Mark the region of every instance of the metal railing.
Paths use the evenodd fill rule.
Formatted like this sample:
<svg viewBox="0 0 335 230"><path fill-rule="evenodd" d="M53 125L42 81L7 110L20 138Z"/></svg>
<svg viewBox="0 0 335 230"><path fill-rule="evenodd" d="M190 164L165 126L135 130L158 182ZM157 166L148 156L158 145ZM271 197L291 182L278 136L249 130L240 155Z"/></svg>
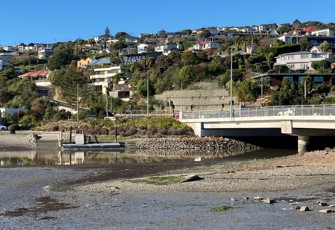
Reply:
<svg viewBox="0 0 335 230"><path fill-rule="evenodd" d="M183 111L182 113L181 120L188 119L202 119L225 118L230 118L267 117L290 116L335 116L335 105L292 105L288 106L271 106L263 107L233 108L232 114L230 114L230 109L217 110L197 111Z"/></svg>

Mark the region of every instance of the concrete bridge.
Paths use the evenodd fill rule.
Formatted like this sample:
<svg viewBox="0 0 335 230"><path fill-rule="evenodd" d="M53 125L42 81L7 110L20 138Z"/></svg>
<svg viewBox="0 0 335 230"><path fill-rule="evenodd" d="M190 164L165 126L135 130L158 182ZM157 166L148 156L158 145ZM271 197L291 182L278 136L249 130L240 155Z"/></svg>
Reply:
<svg viewBox="0 0 335 230"><path fill-rule="evenodd" d="M269 137L292 136L296 136L298 140L298 153L304 153L307 149L310 137L321 136L335 136L335 105L295 105L293 106L254 107L248 108L238 108L223 110L201 111L184 111L179 113L180 121L188 124L194 130L196 135L201 136L223 136L232 138L245 137Z"/></svg>

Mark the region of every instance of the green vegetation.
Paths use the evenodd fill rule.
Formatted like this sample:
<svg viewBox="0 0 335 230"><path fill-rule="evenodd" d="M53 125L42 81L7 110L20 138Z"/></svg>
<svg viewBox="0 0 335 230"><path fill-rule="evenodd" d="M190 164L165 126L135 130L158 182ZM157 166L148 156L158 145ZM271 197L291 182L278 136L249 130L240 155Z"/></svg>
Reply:
<svg viewBox="0 0 335 230"><path fill-rule="evenodd" d="M170 184L179 183L183 182L186 178L185 176L152 176L150 177L137 179L127 180L128 182L137 183L144 183L154 185L166 185Z"/></svg>
<svg viewBox="0 0 335 230"><path fill-rule="evenodd" d="M107 40L113 37L106 26L104 40L98 43L92 39L85 40L79 39L73 42L61 42L53 44L55 51L51 57L39 59L36 52L23 53L9 61L11 65L4 68L0 73L0 104L4 107L24 109L15 115L6 115L1 122L5 125L15 124L24 129L31 129L37 127L45 127L49 123L52 130L60 130L64 128L58 122L65 120L79 120L86 125L79 126L86 130L94 130L101 134L111 133L115 123L102 119L113 114L128 113L135 110L146 111L146 97L149 93L150 101L149 108L150 112L161 109L164 102L155 100L154 96L173 89L191 89L195 83L206 81L216 82L229 91L230 83L231 65L233 69L233 94L242 102L256 103L263 89L263 96L269 98L269 105L309 104L318 103L333 103L335 100L333 96L334 87L315 84L307 77L307 92L306 96L302 84L292 84L289 80L284 80L281 87L270 87L270 81L265 81L261 87L260 82L253 80L252 76L272 71L279 73L288 72L295 72L285 67L274 67L275 57L283 53L307 50L312 47L307 41L302 39L298 44L286 44L278 40L276 36L261 34L246 34L239 36L227 36L237 32L229 28L214 40L221 46L217 49L202 51L198 50L188 51L199 39L209 38L213 35L210 28L201 28L196 35L189 29L184 29L172 37L163 29L154 34L142 35L137 42L149 44L147 51L153 51L155 47L150 45L159 41L168 41L183 46L184 52L172 52L168 55L162 55L156 58L151 57L129 64L123 63L125 57L121 54L122 49L134 47L137 43L127 41L130 35L122 31L115 34L114 38L119 40L107 46ZM106 57L111 61L111 65L122 65L122 73L115 75L107 90L115 97L115 84L121 79L128 79L133 91L132 98L125 102L119 98L103 95L95 91L90 76L94 73L91 68L83 69L77 68L76 62L85 57L97 58ZM118 119L117 124L121 136L126 137L130 135L171 135L192 134L189 128L172 119L148 118L142 118L127 121ZM52 86L52 90L48 96L41 97L32 78L20 79L19 75L28 71L47 69L52 71L49 76ZM320 22L312 21L303 23L296 19L292 24L286 23L275 29L281 34L301 27L314 26L319 29L328 28L335 28L335 23L324 24ZM64 110L57 109L57 104L53 103L51 99L57 99L86 109L79 112L78 117ZM318 73L333 73L329 63L325 61L314 62L312 66ZM332 46L325 42L318 47L324 51L335 50ZM251 53L246 53L248 47L258 48ZM235 53L231 63L231 52Z"/></svg>
<svg viewBox="0 0 335 230"><path fill-rule="evenodd" d="M233 207L224 205L223 206L219 206L211 208L211 211L216 212L222 212L227 211L233 209Z"/></svg>

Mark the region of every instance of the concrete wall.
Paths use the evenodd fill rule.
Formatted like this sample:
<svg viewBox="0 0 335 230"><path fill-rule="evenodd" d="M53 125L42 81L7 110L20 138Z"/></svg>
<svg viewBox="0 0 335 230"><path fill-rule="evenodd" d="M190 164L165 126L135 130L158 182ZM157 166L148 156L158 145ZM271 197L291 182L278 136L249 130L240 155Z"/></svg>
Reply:
<svg viewBox="0 0 335 230"><path fill-rule="evenodd" d="M193 107L193 111L200 110L205 110L222 109L222 102L227 109L229 105L229 91L220 86L216 83L208 82L202 82L204 83L199 83L191 86L187 89L183 89L167 91L159 95L155 95L155 98L164 102L170 101L171 100L175 106L175 111L191 111L191 104ZM234 102L236 107L238 103L235 97L233 97Z"/></svg>

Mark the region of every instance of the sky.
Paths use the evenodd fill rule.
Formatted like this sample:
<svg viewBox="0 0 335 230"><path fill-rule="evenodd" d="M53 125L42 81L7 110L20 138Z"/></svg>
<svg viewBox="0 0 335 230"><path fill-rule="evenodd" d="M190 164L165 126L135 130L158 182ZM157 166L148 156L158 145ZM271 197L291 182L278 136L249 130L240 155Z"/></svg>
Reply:
<svg viewBox="0 0 335 230"><path fill-rule="evenodd" d="M50 43L70 41L74 41L79 38L86 40L95 36L104 34L106 27L110 29L110 34L114 35L118 32L125 32L133 36L138 36L142 33L156 33L161 30L169 32L176 32L185 29L197 29L205 27L249 26L256 25L274 23L280 24L285 23L291 23L297 18L300 22L315 21L326 23L335 22L335 16L329 9L333 8L333 0L321 0L317 2L310 0L283 0L279 1L259 0L171 0L167 1L159 0L1 0L0 9L0 45L17 45L21 43Z"/></svg>

